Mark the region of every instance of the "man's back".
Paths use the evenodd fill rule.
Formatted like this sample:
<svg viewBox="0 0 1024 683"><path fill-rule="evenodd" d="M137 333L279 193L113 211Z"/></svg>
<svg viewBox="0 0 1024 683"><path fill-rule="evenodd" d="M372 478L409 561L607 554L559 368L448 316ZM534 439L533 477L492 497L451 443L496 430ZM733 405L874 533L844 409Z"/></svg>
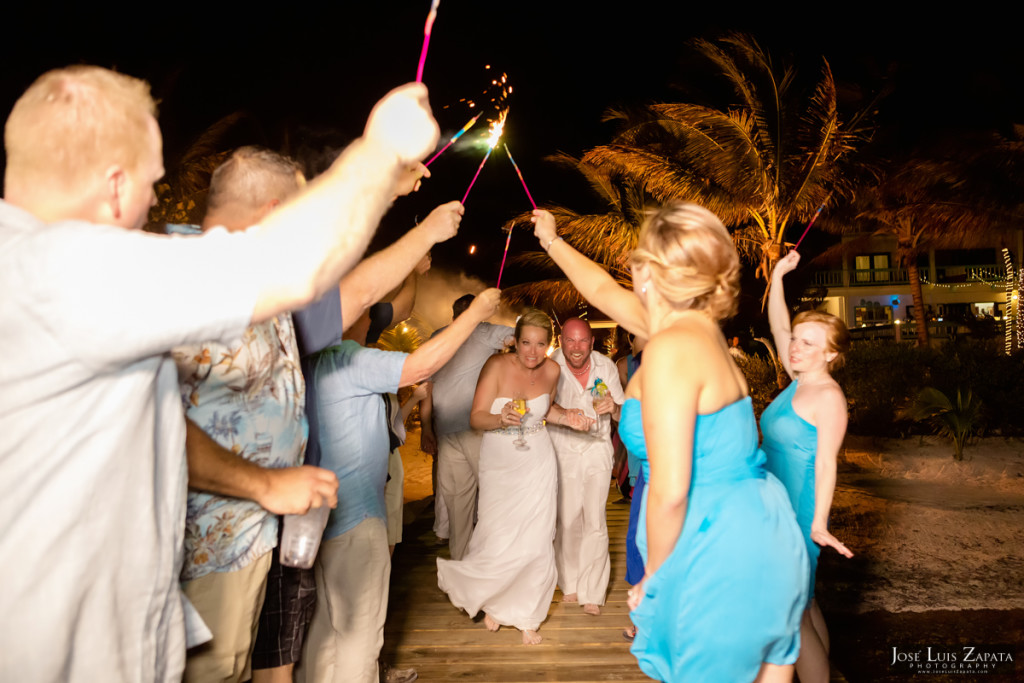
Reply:
<svg viewBox="0 0 1024 683"><path fill-rule="evenodd" d="M151 258L156 237L84 223L44 225L18 209L0 201L0 286L5 292L0 309L0 355L0 516L3 590L0 594L0 672L9 680L175 680L184 665L184 634L178 584L185 502L184 430L174 362L160 350L188 337L222 337L245 328L254 296L229 287L214 316L174 300L191 292L176 289L176 260ZM82 253L102 254L104 264L83 259ZM236 308L233 316L218 315L227 305ZM193 243L181 253L198 253Z"/></svg>
<svg viewBox="0 0 1024 683"><path fill-rule="evenodd" d="M478 377L486 360L504 345L505 340L513 336L513 328L484 322L479 324L451 359L433 376L433 405L436 433L440 435L469 430L469 415Z"/></svg>

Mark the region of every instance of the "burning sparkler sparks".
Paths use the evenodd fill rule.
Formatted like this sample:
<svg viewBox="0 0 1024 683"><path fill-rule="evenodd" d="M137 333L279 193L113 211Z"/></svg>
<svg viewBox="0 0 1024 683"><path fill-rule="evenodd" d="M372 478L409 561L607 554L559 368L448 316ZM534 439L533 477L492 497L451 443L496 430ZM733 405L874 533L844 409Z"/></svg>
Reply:
<svg viewBox="0 0 1024 683"><path fill-rule="evenodd" d="M508 111L507 109L499 115L499 118L491 123L487 152L477 169L461 201L464 206L471 190L493 150L497 144L501 136Z"/></svg>

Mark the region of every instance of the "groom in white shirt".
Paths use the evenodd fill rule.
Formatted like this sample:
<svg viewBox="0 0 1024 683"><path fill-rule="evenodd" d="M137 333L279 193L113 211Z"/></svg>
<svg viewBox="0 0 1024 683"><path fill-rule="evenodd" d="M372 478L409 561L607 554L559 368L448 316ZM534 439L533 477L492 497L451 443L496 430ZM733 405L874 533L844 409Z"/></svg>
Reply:
<svg viewBox="0 0 1024 683"><path fill-rule="evenodd" d="M624 397L615 364L607 357L593 350L593 334L588 322L573 317L564 323L559 338L559 349L550 357L561 366L556 402L567 410L576 409L598 421L589 431L580 432L562 428L549 429L559 467L558 512L555 545L558 582L566 602L579 602L587 614L600 615L600 606L605 603L610 573L609 541L606 520L606 507L613 462L613 447L611 441L611 421L618 416ZM608 390L600 396L602 382Z"/></svg>

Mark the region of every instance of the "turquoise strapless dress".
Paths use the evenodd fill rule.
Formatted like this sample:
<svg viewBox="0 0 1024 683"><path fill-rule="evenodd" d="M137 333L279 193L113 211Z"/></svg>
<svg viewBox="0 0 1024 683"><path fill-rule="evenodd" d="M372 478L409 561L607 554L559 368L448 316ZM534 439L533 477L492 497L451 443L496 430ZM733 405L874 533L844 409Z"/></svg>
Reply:
<svg viewBox="0 0 1024 683"><path fill-rule="evenodd" d="M787 492L805 541L810 566L808 601L813 597L817 564L821 548L811 540L810 533L815 507L815 461L817 445L817 429L797 414L792 408L792 399L797 387L795 380L769 405L762 415L761 426L763 437L762 447L767 457L766 468L781 481Z"/></svg>
<svg viewBox="0 0 1024 683"><path fill-rule="evenodd" d="M804 543L783 486L764 469L764 454L757 446L757 427L749 396L714 413L697 417L690 489L684 526L672 553L646 583L644 600L631 616L639 631L631 650L645 674L660 681L738 682L754 680L762 663L793 664L799 652L799 625L806 601L808 563ZM620 435L625 445L642 459L645 477L650 475L639 400L629 398L622 407ZM646 561L646 512L648 488L644 493L637 542Z"/></svg>

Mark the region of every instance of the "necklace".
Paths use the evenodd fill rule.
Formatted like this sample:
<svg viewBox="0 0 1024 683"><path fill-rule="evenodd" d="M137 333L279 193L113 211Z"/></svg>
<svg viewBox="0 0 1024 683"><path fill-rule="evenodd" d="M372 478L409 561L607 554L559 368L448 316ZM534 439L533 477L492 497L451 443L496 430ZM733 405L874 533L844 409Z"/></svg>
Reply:
<svg viewBox="0 0 1024 683"><path fill-rule="evenodd" d="M589 373L591 363L591 359L589 358L584 366L577 370L567 363L567 365L573 374L578 377L585 373Z"/></svg>
<svg viewBox="0 0 1024 683"><path fill-rule="evenodd" d="M528 378L529 376L531 386L535 385L536 376L535 376L537 368L528 368L516 354L516 360L523 370L528 373Z"/></svg>

